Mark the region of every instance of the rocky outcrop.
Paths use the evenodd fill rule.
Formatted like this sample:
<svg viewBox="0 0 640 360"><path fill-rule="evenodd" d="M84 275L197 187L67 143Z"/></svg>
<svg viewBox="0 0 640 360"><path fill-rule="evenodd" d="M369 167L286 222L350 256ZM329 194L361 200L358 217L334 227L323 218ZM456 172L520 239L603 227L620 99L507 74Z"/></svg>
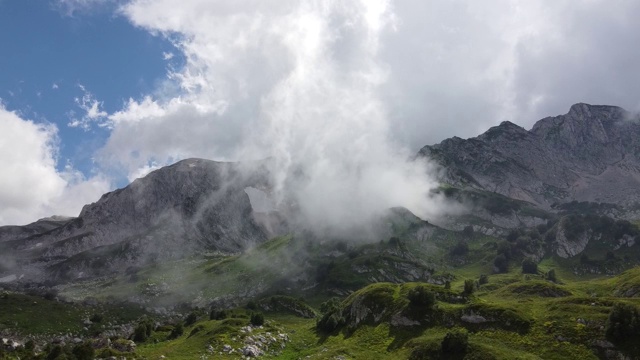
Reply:
<svg viewBox="0 0 640 360"><path fill-rule="evenodd" d="M251 205L245 187L268 187L267 162L246 164L217 162L200 159L188 159L155 171L123 188L103 195L100 200L83 208L78 218L67 221L52 229L0 243L0 253L9 254L22 273L34 272L34 268L44 270L56 278L69 278L86 277L111 271L124 271L127 267L139 265L143 262L180 257L202 251L216 251L226 253L234 253L253 246L266 240L266 234L254 219ZM4 233L26 234L35 225L30 225L28 229L21 232L14 229L5 229Z"/></svg>
<svg viewBox="0 0 640 360"><path fill-rule="evenodd" d="M431 146L425 146L418 154L432 159L443 167L442 180L451 184L491 191L516 199L526 201L547 209L554 203L576 200L630 205L640 201L640 141L640 119L618 107L575 104L567 114L540 120L528 131L510 122L504 122L479 136L465 140L455 137Z"/></svg>

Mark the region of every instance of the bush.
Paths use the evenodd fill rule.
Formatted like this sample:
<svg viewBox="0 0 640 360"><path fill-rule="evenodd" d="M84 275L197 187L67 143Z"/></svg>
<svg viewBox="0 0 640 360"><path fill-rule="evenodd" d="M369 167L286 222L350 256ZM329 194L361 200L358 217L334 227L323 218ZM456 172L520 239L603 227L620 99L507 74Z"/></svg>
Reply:
<svg viewBox="0 0 640 360"><path fill-rule="evenodd" d="M192 312L186 317L184 326L190 326L194 324L197 320L197 316L196 314Z"/></svg>
<svg viewBox="0 0 640 360"><path fill-rule="evenodd" d="M463 293L466 295L470 295L474 292L475 288L475 284L474 280L468 279L464 281L464 289Z"/></svg>
<svg viewBox="0 0 640 360"><path fill-rule="evenodd" d="M497 248L497 255L501 255L500 254L504 255L507 260L510 260L512 255L512 244L506 241L502 241L498 243Z"/></svg>
<svg viewBox="0 0 640 360"><path fill-rule="evenodd" d="M101 314L95 313L88 319L93 323L101 323L103 320L103 316Z"/></svg>
<svg viewBox="0 0 640 360"><path fill-rule="evenodd" d="M613 307L609 315L606 325L605 332L608 339L615 343L623 343L629 340L636 340L640 334L640 315L637 308L633 305L616 303Z"/></svg>
<svg viewBox="0 0 640 360"><path fill-rule="evenodd" d="M525 258L522 262L522 272L526 274L537 274L537 263L531 258Z"/></svg>
<svg viewBox="0 0 640 360"><path fill-rule="evenodd" d="M227 318L228 316L228 312L225 310L218 310L212 309L210 313L210 320L222 320Z"/></svg>
<svg viewBox="0 0 640 360"><path fill-rule="evenodd" d="M174 339L179 337L183 335L184 331L184 327L182 323L180 322L176 324L172 330L169 336L169 339Z"/></svg>
<svg viewBox="0 0 640 360"><path fill-rule="evenodd" d="M323 314L321 318L317 321L316 325L317 329L321 330L325 332L332 332L345 324L346 322L345 318L342 315L342 310L341 303L340 299L334 297L327 301L322 304L320 308Z"/></svg>
<svg viewBox="0 0 640 360"><path fill-rule="evenodd" d="M441 349L443 354L447 355L464 354L467 352L468 344L468 333L464 330L460 330L456 329L456 330L448 332L444 338L441 344Z"/></svg>
<svg viewBox="0 0 640 360"><path fill-rule="evenodd" d="M489 282L488 277L489 276L485 274L481 274L483 275L480 275L478 282L479 285L483 285L488 283Z"/></svg>
<svg viewBox="0 0 640 360"><path fill-rule="evenodd" d="M262 326L264 323L264 316L261 312L251 313L250 321L251 325L256 326Z"/></svg>
<svg viewBox="0 0 640 360"><path fill-rule="evenodd" d="M508 261L504 254L498 254L494 259L494 265L496 272L501 273L506 273L508 270Z"/></svg>
<svg viewBox="0 0 640 360"><path fill-rule="evenodd" d="M346 319L338 312L333 312L325 314L317 321L316 325L317 329L321 330L325 332L332 332L342 326L346 323Z"/></svg>
<svg viewBox="0 0 640 360"><path fill-rule="evenodd" d="M72 353L75 357L78 360L93 360L95 356L95 351L92 345L88 342L84 342L84 343L77 345L73 348Z"/></svg>
<svg viewBox="0 0 640 360"><path fill-rule="evenodd" d="M546 274L545 277L546 279L555 283L557 280L556 273L554 269L550 269Z"/></svg>
<svg viewBox="0 0 640 360"><path fill-rule="evenodd" d="M419 307L425 307L430 309L434 306L436 302L435 298L435 294L421 285L414 288L409 291L407 297L409 300L411 305Z"/></svg>
<svg viewBox="0 0 640 360"><path fill-rule="evenodd" d="M456 243L456 245L450 250L451 255L460 256L467 254L469 249L468 246L467 242L465 240L461 240Z"/></svg>
<svg viewBox="0 0 640 360"><path fill-rule="evenodd" d="M135 329L134 331L133 340L137 343L146 341L147 337L146 330L146 326L142 324L139 324Z"/></svg>
<svg viewBox="0 0 640 360"><path fill-rule="evenodd" d="M257 303L254 301L252 300L247 303L246 308L249 310L254 310L254 311L258 309Z"/></svg>

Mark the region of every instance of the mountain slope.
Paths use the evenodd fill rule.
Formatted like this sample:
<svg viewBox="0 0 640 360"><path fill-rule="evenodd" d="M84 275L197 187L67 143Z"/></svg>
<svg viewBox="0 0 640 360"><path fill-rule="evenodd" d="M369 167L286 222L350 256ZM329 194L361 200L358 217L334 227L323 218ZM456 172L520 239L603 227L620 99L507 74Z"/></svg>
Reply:
<svg viewBox="0 0 640 360"><path fill-rule="evenodd" d="M510 122L505 122L476 137L465 140L456 137L445 140L439 144L423 147L418 154L434 160L446 170L442 181L458 186L466 186L498 193L515 199L527 201L548 209L555 203L569 202L574 200L609 203L631 206L640 200L640 120L624 110L614 106L597 106L585 104L575 104L567 114L540 120L528 131Z"/></svg>
<svg viewBox="0 0 640 360"><path fill-rule="evenodd" d="M250 171L241 164L216 162L200 159L188 159L155 171L123 188L103 195L98 202L85 206L78 217L45 232L11 231L25 235L0 243L0 252L22 265L20 271L32 271L35 276L43 269L57 277L72 278L107 270L120 270L125 267L159 259L178 258L200 251L236 252L264 241L267 237L253 217L251 205L245 187L266 187L266 163L252 163Z"/></svg>

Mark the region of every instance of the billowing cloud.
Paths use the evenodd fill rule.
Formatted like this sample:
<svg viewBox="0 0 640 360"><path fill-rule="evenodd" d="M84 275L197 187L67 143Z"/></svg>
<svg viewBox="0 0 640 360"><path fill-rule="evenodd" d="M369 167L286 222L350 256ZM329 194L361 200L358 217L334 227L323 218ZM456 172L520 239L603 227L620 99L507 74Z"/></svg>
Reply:
<svg viewBox="0 0 640 360"><path fill-rule="evenodd" d="M50 215L64 215L77 216L83 205L97 200L101 194L109 190L110 185L107 180L98 176L89 179L69 166L62 172L56 171L57 131L55 125L39 124L21 118L14 112L10 112L0 105L0 139L0 162L3 167L3 175L0 180L0 225L13 224L25 224Z"/></svg>
<svg viewBox="0 0 640 360"><path fill-rule="evenodd" d="M122 110L107 116L114 129L97 158L104 166L121 168L130 179L147 171L151 163L157 166L191 156L230 160L275 156L278 168L277 186L293 188L310 203L309 216L344 217L364 208L377 209L394 204L405 205L422 214L433 213L433 203L423 199L432 185L424 167L404 161L420 147L452 136L471 137L506 119L527 127L540 118L565 112L575 102L609 103L637 110L640 81L636 62L638 26L633 18L640 6L633 2L620 2L613 6L603 0L530 2L500 0L485 4L472 1L280 1L275 3L256 0L224 1L186 0L177 5L171 0L132 0L119 9L131 23L172 41L185 62L182 68L172 69L155 93L139 99L130 99ZM294 173L304 174L306 180L291 183Z"/></svg>

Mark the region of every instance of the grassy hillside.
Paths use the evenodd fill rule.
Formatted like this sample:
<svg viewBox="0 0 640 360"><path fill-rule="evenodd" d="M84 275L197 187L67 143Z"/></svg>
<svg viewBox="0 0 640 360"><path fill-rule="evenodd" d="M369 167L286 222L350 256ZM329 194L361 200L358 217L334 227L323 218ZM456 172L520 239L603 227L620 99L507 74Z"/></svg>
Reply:
<svg viewBox="0 0 640 360"><path fill-rule="evenodd" d="M632 267L637 261L637 245L614 248L618 237L637 230L626 223L579 218L566 228L579 234L591 231L592 238L583 251L589 262L579 256L564 259L555 253L555 237L564 220L558 218L534 227L518 229L498 237L485 235L470 226L461 231L444 230L398 210L388 219L386 236L365 243L340 239L319 239L305 233L275 238L241 254L230 256L212 254L125 270L121 275L57 287L58 295L37 296L6 292L0 296L0 332L24 345L29 340L35 341L24 349L0 348L0 358L83 358L82 351L93 348L93 357L122 356L149 359L235 358L256 355L266 358L291 359L603 359L624 356L636 359L640 354L633 336L640 336L640 268ZM630 269L617 275L609 275L613 269ZM596 225L602 235L593 236Z"/></svg>

